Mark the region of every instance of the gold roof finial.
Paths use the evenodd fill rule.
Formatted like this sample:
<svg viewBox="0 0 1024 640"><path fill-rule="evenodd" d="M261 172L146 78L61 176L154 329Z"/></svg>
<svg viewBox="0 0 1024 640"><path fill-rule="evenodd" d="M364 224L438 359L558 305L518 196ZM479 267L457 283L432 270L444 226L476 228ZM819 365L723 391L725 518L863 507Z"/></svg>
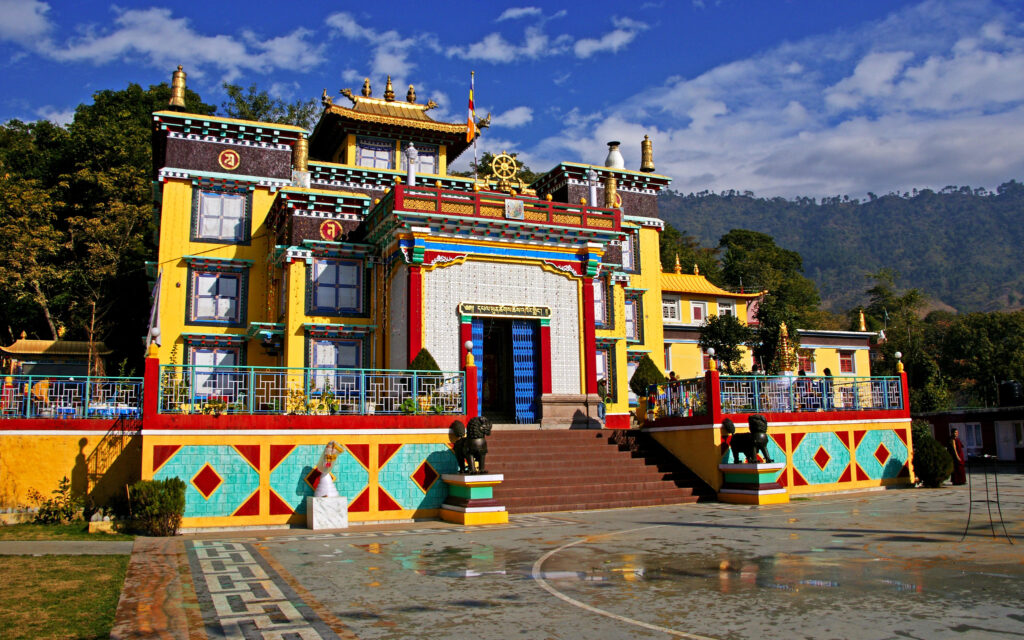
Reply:
<svg viewBox="0 0 1024 640"><path fill-rule="evenodd" d="M172 74L171 95L168 106L172 107L184 109L185 105L186 74L183 70L182 66L178 65L177 70Z"/></svg>
<svg viewBox="0 0 1024 640"><path fill-rule="evenodd" d="M780 333L782 337L784 337L788 338L788 330L787 326L785 322L784 322L780 324Z"/></svg>
<svg viewBox="0 0 1024 640"><path fill-rule="evenodd" d="M383 97L387 101L394 101L395 96L390 75L388 75L387 78L386 86Z"/></svg>
<svg viewBox="0 0 1024 640"><path fill-rule="evenodd" d="M655 172L655 167L653 159L653 153L652 142L645 133L644 139L641 144L642 154L642 159L640 169L643 172Z"/></svg>
<svg viewBox="0 0 1024 640"><path fill-rule="evenodd" d="M609 208L617 208L621 206L621 199L617 191L617 178L609 172L609 175L605 178L604 193L604 207Z"/></svg>
<svg viewBox="0 0 1024 640"><path fill-rule="evenodd" d="M27 339L27 332L24 330L23 330L20 335L20 339Z"/></svg>
<svg viewBox="0 0 1024 640"><path fill-rule="evenodd" d="M408 90L406 98L407 102L412 103L416 103L416 95L414 87L412 84L410 84Z"/></svg>
<svg viewBox="0 0 1024 640"><path fill-rule="evenodd" d="M362 91L362 95L365 97L371 97L371 87L369 78L367 76L364 80Z"/></svg>
<svg viewBox="0 0 1024 640"><path fill-rule="evenodd" d="M699 268L697 263L694 263L693 268L693 274L696 275L700 275Z"/></svg>
<svg viewBox="0 0 1024 640"><path fill-rule="evenodd" d="M677 252L675 255L675 260L674 273L677 274L681 274L682 271L681 268L680 260Z"/></svg>
<svg viewBox="0 0 1024 640"><path fill-rule="evenodd" d="M859 331L866 331L866 322L865 315L863 309L859 309Z"/></svg>

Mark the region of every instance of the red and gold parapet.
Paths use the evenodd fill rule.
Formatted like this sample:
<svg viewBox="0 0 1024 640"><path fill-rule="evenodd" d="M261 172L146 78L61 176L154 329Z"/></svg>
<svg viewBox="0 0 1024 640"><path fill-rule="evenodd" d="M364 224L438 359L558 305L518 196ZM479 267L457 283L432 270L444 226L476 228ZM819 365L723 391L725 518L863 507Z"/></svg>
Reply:
<svg viewBox="0 0 1024 640"><path fill-rule="evenodd" d="M532 239L556 239L566 233L587 238L621 233L621 214L619 210L580 204L570 204L527 196L487 191L473 192L454 191L436 187L396 184L371 212L368 221L371 239L393 228L394 215L420 217L461 227L496 226L506 229L517 228Z"/></svg>

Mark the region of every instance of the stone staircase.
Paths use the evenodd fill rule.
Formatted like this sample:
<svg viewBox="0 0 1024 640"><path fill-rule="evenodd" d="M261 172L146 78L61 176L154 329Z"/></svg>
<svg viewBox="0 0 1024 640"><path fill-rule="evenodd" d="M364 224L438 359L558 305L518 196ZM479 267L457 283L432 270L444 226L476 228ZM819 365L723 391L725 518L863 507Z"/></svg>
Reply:
<svg viewBox="0 0 1024 640"><path fill-rule="evenodd" d="M714 499L715 492L647 435L629 431L601 430L495 430L487 440L489 452L485 461L488 472L505 474L505 481L494 490L494 498L511 513L531 513L692 503L702 499Z"/></svg>

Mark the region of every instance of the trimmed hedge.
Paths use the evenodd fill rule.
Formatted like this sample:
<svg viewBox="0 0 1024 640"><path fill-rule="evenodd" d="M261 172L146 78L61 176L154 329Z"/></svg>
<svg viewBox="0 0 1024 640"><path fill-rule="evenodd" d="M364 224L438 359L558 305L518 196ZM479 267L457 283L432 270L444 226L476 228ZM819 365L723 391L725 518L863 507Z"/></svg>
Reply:
<svg viewBox="0 0 1024 640"><path fill-rule="evenodd" d="M646 397L649 386L662 384L667 380L650 357L645 354L641 359L629 382L630 389L639 397Z"/></svg>
<svg viewBox="0 0 1024 640"><path fill-rule="evenodd" d="M130 489L130 503L132 520L136 529L144 535L155 536L176 536L185 508L185 483L179 478L170 478L165 480L143 480L132 485Z"/></svg>
<svg viewBox="0 0 1024 640"><path fill-rule="evenodd" d="M915 438L914 445L913 462L915 474L923 486L931 488L939 487L951 474L953 467L953 460L948 452L934 437L927 437Z"/></svg>
<svg viewBox="0 0 1024 640"><path fill-rule="evenodd" d="M440 371L440 368L431 354L426 348L422 348L410 364L408 368L411 370L422 371L432 371L436 372Z"/></svg>

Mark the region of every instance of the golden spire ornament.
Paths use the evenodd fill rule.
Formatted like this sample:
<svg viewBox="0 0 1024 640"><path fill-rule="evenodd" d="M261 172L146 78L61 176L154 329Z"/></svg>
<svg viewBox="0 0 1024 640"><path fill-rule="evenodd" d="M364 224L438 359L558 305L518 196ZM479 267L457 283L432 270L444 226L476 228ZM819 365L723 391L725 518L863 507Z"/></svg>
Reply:
<svg viewBox="0 0 1024 640"><path fill-rule="evenodd" d="M183 70L182 66L178 65L177 70L172 74L171 95L168 106L172 107L184 109L185 105L186 74Z"/></svg>
<svg viewBox="0 0 1024 640"><path fill-rule="evenodd" d="M675 260L674 273L677 274L681 274L682 272L680 260L677 252L675 255Z"/></svg>
<svg viewBox="0 0 1024 640"><path fill-rule="evenodd" d="M388 75L385 89L384 94L384 99L389 102L394 101L395 96L390 75Z"/></svg>
<svg viewBox="0 0 1024 640"><path fill-rule="evenodd" d="M645 133L644 139L641 144L642 156L640 170L643 172L655 172L655 167L653 159L653 153L652 142Z"/></svg>

